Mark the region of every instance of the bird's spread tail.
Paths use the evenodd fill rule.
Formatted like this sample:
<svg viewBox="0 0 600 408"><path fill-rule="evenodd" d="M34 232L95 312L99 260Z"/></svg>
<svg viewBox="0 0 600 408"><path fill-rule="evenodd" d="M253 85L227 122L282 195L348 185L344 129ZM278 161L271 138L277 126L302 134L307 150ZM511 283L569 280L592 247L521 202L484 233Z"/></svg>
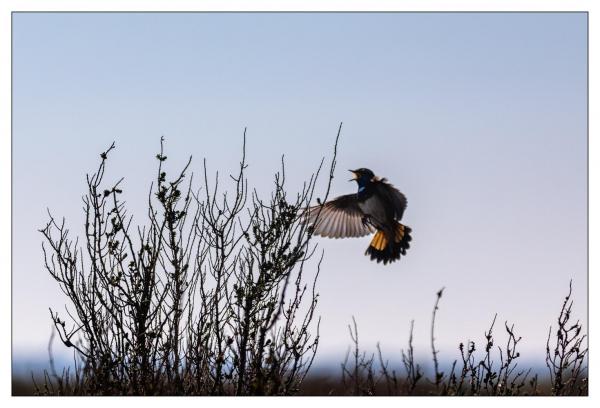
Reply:
<svg viewBox="0 0 600 408"><path fill-rule="evenodd" d="M406 254L406 250L410 248L411 234L411 228L400 223L396 223L393 240L388 237L392 234L386 234L384 231L378 230L366 251L365 255L370 255L371 260L376 260L379 264L382 260L384 264L398 260L401 256Z"/></svg>

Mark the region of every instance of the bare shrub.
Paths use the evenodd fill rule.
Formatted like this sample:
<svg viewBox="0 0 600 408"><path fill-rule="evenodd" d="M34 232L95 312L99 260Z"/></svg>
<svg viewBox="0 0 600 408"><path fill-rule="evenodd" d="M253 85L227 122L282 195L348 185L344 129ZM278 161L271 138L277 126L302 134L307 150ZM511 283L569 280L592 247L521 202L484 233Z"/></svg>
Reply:
<svg viewBox="0 0 600 408"><path fill-rule="evenodd" d="M558 327L555 333L554 345L551 349L552 326L549 330L546 351L546 364L549 371L553 395L587 395L588 388L586 359L588 352L588 347L584 345L584 340L587 344L587 336L582 333L583 327L579 320L574 323L570 322L573 304L572 295L572 282L569 283L569 291L562 305L557 321Z"/></svg>
<svg viewBox="0 0 600 408"><path fill-rule="evenodd" d="M353 344L352 350L348 350L344 361L341 365L342 371L342 383L345 389L347 389L351 395L357 396L362 395L375 395L376 391L377 381L373 367L374 355L367 356L365 352L360 352L358 329L356 321L353 316L353 324L348 326L349 333ZM352 360L349 359L352 353Z"/></svg>
<svg viewBox="0 0 600 408"><path fill-rule="evenodd" d="M85 234L81 242L68 230L64 219L58 221L49 212L49 222L41 229L46 268L68 299L67 318L51 308L50 315L62 343L75 351L74 370L48 376L38 392L47 394L138 395L285 395L297 393L313 361L318 345L320 320L314 316L318 300L315 284L320 268L320 259L309 262L315 254L311 231L302 221L302 212L310 205L323 162L296 195L290 195L285 188L285 165L275 176L272 194L265 200L249 189L246 177L245 132L244 147L238 172L231 176L232 191L221 191L222 182L217 174L211 183L205 161L202 189L194 190L192 176L188 176L191 158L180 172L169 179L165 167L167 160L162 139L156 174L148 196L146 221L136 225L123 200L123 179L108 185L104 177L109 155L115 146L102 153L99 168L87 178L87 192L83 199ZM327 199L335 165L335 148L324 201ZM309 266L317 271L307 283L304 269ZM340 123L335 143L336 148L341 129Z"/></svg>
<svg viewBox="0 0 600 408"><path fill-rule="evenodd" d="M438 351L435 346L435 320L444 289L437 292L432 315L430 337L433 362L432 378L425 383L421 381L425 376L422 367L414 360L413 335L414 322L411 322L407 352L402 351L402 361L407 375L399 379L396 373L383 358L381 348L377 346L378 360L359 349L358 330L355 320L350 328L350 334L353 346L353 360L349 360L350 352L342 364L342 383L347 394L358 395L476 395L499 396L534 395L548 394L540 389L538 374L532 375L531 369L518 368L518 361L522 354L517 349L522 338L516 334L514 326L504 322L506 340L503 346L495 346L494 330L497 314L493 319L491 325L484 333L483 349L479 354L475 341L469 341L459 344L460 360L454 360L448 374L441 371L438 359ZM570 283L569 292L564 301L558 319L558 328L552 340L550 329L546 350L546 363L550 373L551 395L587 395L587 369L586 365L588 349L583 344L587 337L582 334L583 328L581 322L570 323L573 303ZM549 346L554 339L554 347Z"/></svg>

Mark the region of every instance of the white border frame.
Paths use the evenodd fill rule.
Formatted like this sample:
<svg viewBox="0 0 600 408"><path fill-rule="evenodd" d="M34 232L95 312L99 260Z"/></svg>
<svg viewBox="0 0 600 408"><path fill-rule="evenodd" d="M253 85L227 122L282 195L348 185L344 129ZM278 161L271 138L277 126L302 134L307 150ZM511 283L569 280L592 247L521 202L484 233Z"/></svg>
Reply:
<svg viewBox="0 0 600 408"><path fill-rule="evenodd" d="M11 147L11 57L11 12L17 11L288 11L490 11L588 11L589 43L589 104L588 108L589 188L589 242L588 294L594 293L598 286L599 259L593 248L600 248L598 232L598 216L600 184L599 179L600 162L593 160L598 158L598 120L592 114L597 111L598 83L592 73L600 72L598 64L598 31L600 27L600 2L589 0L547 0L543 1L527 0L471 0L467 1L425 0L388 1L384 0L292 0L284 2L261 0L202 1L186 0L103 0L2 0L0 4L0 68L1 87L0 108L0 208L0 266L4 279L0 289L1 318L3 322L11 321ZM594 296L590 296L588 307L590 346L589 364L590 368L590 397L565 399L549 397L498 399L461 398L419 397L398 399L391 397L378 397L367 400L359 398L309 397L286 398L285 402L277 398L221 398L203 399L175 397L146 398L142 401L113 397L108 400L103 398L75 398L11 397L11 333L4 324L4 332L0 339L1 351L0 378L4 403L17 405L42 404L50 406L79 405L83 403L98 406L108 403L141 403L153 406L162 406L169 403L184 404L247 404L251 406L283 404L293 407L308 404L338 404L350 407L376 403L389 406L409 403L421 406L436 402L453 406L483 404L497 407L508 402L519 405L541 403L551 406L578 404L598 404L595 375L600 365L596 343L597 330L589 312L598 309L600 302ZM569 222L565 219L556 222Z"/></svg>

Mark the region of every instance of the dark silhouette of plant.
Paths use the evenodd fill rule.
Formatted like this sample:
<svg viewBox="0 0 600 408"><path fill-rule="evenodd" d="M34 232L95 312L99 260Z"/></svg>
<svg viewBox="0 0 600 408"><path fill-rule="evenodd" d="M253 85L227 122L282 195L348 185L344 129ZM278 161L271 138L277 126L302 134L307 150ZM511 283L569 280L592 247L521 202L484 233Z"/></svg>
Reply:
<svg viewBox="0 0 600 408"><path fill-rule="evenodd" d="M443 288L438 291L436 295L436 299L433 310L432 314L431 329L431 336L430 334L432 352L434 367L434 383L437 391L438 390L441 382L442 382L444 377L444 373L439 371L439 364L437 356L438 352L435 347L435 338L434 334L436 313L437 313L439 302L443 294L444 288Z"/></svg>
<svg viewBox="0 0 600 408"><path fill-rule="evenodd" d="M313 361L318 345L320 320L314 316L318 300L315 285L320 269L320 259L311 260L315 254L310 227L304 224L302 214L311 202L323 162L295 196L285 190L285 165L275 176L273 191L268 199L260 198L256 191L249 191L246 178L245 131L242 158L236 175L230 176L233 191L221 192L219 174L210 182L205 160L202 190L194 190L192 177L188 175L191 158L179 173L169 179L165 168L167 160L162 138L156 175L148 197L146 223L135 224L123 200L123 179L108 185L103 181L108 158L115 145L102 153L99 168L87 178L87 193L84 198L85 234L82 243L68 230L64 219L59 222L49 213L49 222L40 230L45 240L43 247L46 268L69 300L66 319L51 308L51 318L63 344L75 350L74 372L46 375L46 382L37 392L50 394L135 395L285 395L296 394ZM335 142L326 193L322 202L326 201L333 174L341 123ZM309 283L305 277L307 266L317 270Z"/></svg>
<svg viewBox="0 0 600 408"><path fill-rule="evenodd" d="M557 322L558 326L555 336L553 349L550 348L552 329L550 326L546 349L546 364L549 370L553 395L587 395L587 372L586 359L589 349L583 344L588 337L582 333L583 326L578 319L574 324L570 323L573 303L572 296L572 282L569 283L569 291L562 305Z"/></svg>
<svg viewBox="0 0 600 408"><path fill-rule="evenodd" d="M353 316L353 325L348 327L349 333L353 343L352 356L353 367L349 365L350 354L351 352L349 348L344 361L341 365L342 371L342 383L344 387L350 391L351 395L357 396L362 395L375 395L377 382L374 369L373 370L374 355L368 357L365 352L360 353L358 330L356 321Z"/></svg>
<svg viewBox="0 0 600 408"><path fill-rule="evenodd" d="M460 343L459 348L461 356L460 365L460 372L456 373L456 361L454 361L450 375L443 387L442 395L521 395L531 370L515 371L517 366L516 361L521 355L516 349L521 337L516 337L514 330L514 325L510 326L505 322L505 328L508 338L504 348L498 347L499 364L496 369L496 361L491 357L494 344L493 330L496 320L495 315L489 329L484 333L485 341L485 351L482 356L476 357L476 343L468 340L467 345Z"/></svg>
<svg viewBox="0 0 600 408"><path fill-rule="evenodd" d="M411 323L408 345L408 349L406 353L402 350L402 361L406 371L406 393L410 395L413 393L418 383L423 376L423 372L419 364L415 363L414 356L413 337L414 323L414 319ZM394 383L396 383L395 378L394 379Z"/></svg>
<svg viewBox="0 0 600 408"><path fill-rule="evenodd" d="M495 342L493 331L497 316L494 317L488 330L484 332L485 346L482 354L478 354L475 342L469 341L459 344L460 360L453 361L448 376L440 370L434 334L436 314L439 308L439 303L443 293L443 289L436 293L436 298L432 314L430 337L433 360L432 378L427 383L419 382L425 376L421 366L414 361L413 336L414 322L411 322L410 332L407 352L402 351L402 361L406 371L406 376L399 379L382 356L381 348L378 344L378 368L374 356L368 357L365 351L361 352L358 342L358 329L354 319L349 331L354 346L352 365L349 359L350 351L342 365L342 383L347 394L356 395L485 395L490 396L541 395L538 374L531 376L531 369L517 369L517 361L522 355L516 350L521 338L515 333L514 326L505 322L504 326L507 337L504 347L494 348ZM570 282L569 292L564 302L558 318L558 329L555 335L555 347L550 351L551 329L548 338L546 353L546 362L550 371L551 395L587 395L587 369L585 365L588 349L582 345L586 338L582 333L583 328L580 322L569 323L572 311L571 286ZM493 356L497 349L497 358Z"/></svg>

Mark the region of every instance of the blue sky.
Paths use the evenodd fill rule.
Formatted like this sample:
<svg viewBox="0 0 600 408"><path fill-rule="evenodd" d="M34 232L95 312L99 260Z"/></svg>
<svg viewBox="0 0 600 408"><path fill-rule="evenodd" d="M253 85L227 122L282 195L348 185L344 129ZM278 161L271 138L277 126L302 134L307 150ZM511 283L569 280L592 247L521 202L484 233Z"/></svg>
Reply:
<svg viewBox="0 0 600 408"><path fill-rule="evenodd" d="M247 127L250 184L266 193L283 153L286 157L290 190L299 185L330 151L339 122L344 122L332 195L355 191L356 185L348 183L347 168L368 167L400 188L409 197L404 222L413 228L414 243L406 257L388 267L371 263L363 254L369 239L319 240L326 253L320 281L321 359L341 360L349 343L346 326L355 315L365 347L372 348L378 340L390 352L404 348L411 319L415 319L416 352L429 352L429 318L436 290L447 287L438 317L438 343L443 356L455 358L459 341L479 340L496 312L499 322L512 321L522 338L523 353L542 358L549 324L553 323L570 279L574 281L575 315L585 321L587 297L586 203L587 117L587 20L585 14L533 13L459 14L374 13L366 14L172 14L14 14L13 19L13 343L15 355L44 354L50 329L47 307L61 308L65 301L43 268L39 229L46 220L46 208L65 216L73 231L82 234L81 196L85 187L85 173L94 169L99 152L116 140L108 177L125 177L125 196L133 211L141 215L162 134L173 169L192 153L197 173L205 156L211 169L228 171L238 163L242 130Z"/></svg>

